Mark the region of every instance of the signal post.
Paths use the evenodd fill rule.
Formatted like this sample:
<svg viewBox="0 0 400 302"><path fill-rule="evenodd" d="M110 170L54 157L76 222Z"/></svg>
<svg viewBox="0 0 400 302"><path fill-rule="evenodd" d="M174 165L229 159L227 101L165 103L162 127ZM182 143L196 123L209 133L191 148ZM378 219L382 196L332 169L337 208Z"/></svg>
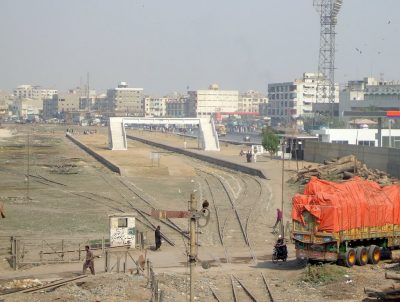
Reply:
<svg viewBox="0 0 400 302"><path fill-rule="evenodd" d="M151 216L159 219L174 218L189 218L189 233L190 237L189 240L190 246L188 258L189 262L190 272L190 302L194 302L194 271L197 259L197 244L196 246L197 238L197 227L203 227L207 225L210 217L210 212L208 208L209 204L207 200L203 202L201 210L197 210L197 201L194 193L191 193L189 202L188 211L176 211L156 210L152 210ZM205 219L205 224L199 224L199 219Z"/></svg>

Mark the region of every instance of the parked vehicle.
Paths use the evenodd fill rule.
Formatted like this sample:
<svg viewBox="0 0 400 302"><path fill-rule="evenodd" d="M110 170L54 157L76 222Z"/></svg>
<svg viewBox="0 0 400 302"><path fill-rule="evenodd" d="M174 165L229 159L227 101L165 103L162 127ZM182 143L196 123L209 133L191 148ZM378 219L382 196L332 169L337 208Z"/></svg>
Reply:
<svg viewBox="0 0 400 302"><path fill-rule="evenodd" d="M251 140L250 136L247 135L243 137L243 141L248 142L252 141Z"/></svg>
<svg viewBox="0 0 400 302"><path fill-rule="evenodd" d="M296 254L297 259L306 259L314 261L335 261L348 267L355 265L377 264L384 255L390 255L391 250L400 248L400 185L390 185L381 188L377 183L355 177L349 181L338 183L312 178L305 188L303 194L297 194L293 197L292 220L293 218L292 238L295 244Z"/></svg>
<svg viewBox="0 0 400 302"><path fill-rule="evenodd" d="M221 124L217 124L216 123L215 128L219 137L227 136L226 135L226 129L225 125Z"/></svg>

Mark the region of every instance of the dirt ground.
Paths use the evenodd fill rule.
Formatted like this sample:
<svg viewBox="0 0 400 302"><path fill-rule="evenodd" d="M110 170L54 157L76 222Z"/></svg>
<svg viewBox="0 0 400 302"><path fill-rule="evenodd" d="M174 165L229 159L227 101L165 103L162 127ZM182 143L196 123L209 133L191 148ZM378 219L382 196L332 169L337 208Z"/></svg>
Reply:
<svg viewBox="0 0 400 302"><path fill-rule="evenodd" d="M269 301L261 273L265 275L275 301L359 301L364 298L363 287L379 287L384 284L385 264L348 269L336 266L332 270L332 278L319 277L310 281L308 268L294 258L294 247L289 243L289 260L285 263L273 264L270 260L275 237L270 228L274 224L276 207L280 207L282 190L281 176L282 162L261 156L256 165L268 171L268 180L213 166L191 158L151 147L132 140L128 140L128 151L110 151L107 147L107 128L94 128L96 133L83 136L83 128L73 127L77 138L122 168L122 176L113 173L64 137L66 127L47 125L11 125L0 130L0 199L5 205L7 218L0 220L0 244L9 236L19 236L24 247L24 262L37 262L44 244L58 250L60 242L67 248L108 238L108 215L121 211L132 212L132 206L148 212L149 207L140 196L151 202L153 207L170 210L187 210L190 193L195 190L198 200L210 200L211 218L207 226L200 229L195 289L197 301L213 301L211 288L225 301L232 299L231 275L237 276L257 297L257 301ZM150 295L143 277L129 274L104 273L104 259L94 261L98 275L60 287L50 292L44 291L33 294L22 294L0 297L6 301L128 301L150 301ZM187 241L175 231L162 225L162 231L176 244L170 247L165 241L160 251L152 251L153 231L143 222L137 221L137 228L145 234L146 255L152 261L163 295L163 301L187 301L188 284ZM0 255L0 290L5 291L5 285L12 280L26 278L44 280L51 278L65 278L77 275L81 269L82 262L40 265L26 263L18 272L11 269L6 255ZM163 133L131 131L135 135L183 147L185 141L188 149L197 150L197 140ZM218 155L237 161L245 161L238 154L243 147L223 143ZM246 229L251 248L245 244L222 183L226 187ZM290 219L291 196L302 188L284 183L285 223ZM288 161L285 166L285 180L289 179L299 163L300 168L308 163ZM183 219L172 219L181 229L187 229L187 221ZM236 281L237 292L242 301L248 299ZM221 244L218 229L224 229L224 248ZM160 162L150 159L153 153L160 153ZM145 251L134 251L135 258Z"/></svg>

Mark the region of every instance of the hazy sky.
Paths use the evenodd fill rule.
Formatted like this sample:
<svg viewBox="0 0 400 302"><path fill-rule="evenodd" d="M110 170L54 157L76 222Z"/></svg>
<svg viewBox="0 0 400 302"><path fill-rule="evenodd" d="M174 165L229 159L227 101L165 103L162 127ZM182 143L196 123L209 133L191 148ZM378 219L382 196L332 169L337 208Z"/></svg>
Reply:
<svg viewBox="0 0 400 302"><path fill-rule="evenodd" d="M312 5L312 0L118 0L0 0L0 89L10 90L20 84L37 84L62 91L86 81L86 73L90 72L90 83L98 92L113 87L120 81L127 81L131 87L144 87L145 93L160 95L173 91L182 91L208 88L209 83L218 83L221 89L258 90L265 93L268 83L290 81L301 76L304 71L317 71L319 42L319 17ZM337 34L337 69L336 78L340 83L370 75L380 78L382 72L385 79L400 79L400 38L400 0L345 0L338 18Z"/></svg>

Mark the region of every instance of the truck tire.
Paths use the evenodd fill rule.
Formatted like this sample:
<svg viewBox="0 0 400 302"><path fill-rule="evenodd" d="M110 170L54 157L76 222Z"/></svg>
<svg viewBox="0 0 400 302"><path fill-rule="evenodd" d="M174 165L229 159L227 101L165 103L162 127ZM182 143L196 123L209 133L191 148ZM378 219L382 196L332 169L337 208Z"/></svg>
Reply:
<svg viewBox="0 0 400 302"><path fill-rule="evenodd" d="M367 248L366 248L362 246L356 248L356 261L357 265L363 266L367 264L368 262L368 253Z"/></svg>
<svg viewBox="0 0 400 302"><path fill-rule="evenodd" d="M356 262L356 253L354 249L353 248L349 248L346 252L345 254L344 263L345 266L350 267L354 266L354 265Z"/></svg>
<svg viewBox="0 0 400 302"><path fill-rule="evenodd" d="M371 264L375 264L379 263L379 262L381 258L381 250L378 246L374 245L370 245L368 249L368 262Z"/></svg>

